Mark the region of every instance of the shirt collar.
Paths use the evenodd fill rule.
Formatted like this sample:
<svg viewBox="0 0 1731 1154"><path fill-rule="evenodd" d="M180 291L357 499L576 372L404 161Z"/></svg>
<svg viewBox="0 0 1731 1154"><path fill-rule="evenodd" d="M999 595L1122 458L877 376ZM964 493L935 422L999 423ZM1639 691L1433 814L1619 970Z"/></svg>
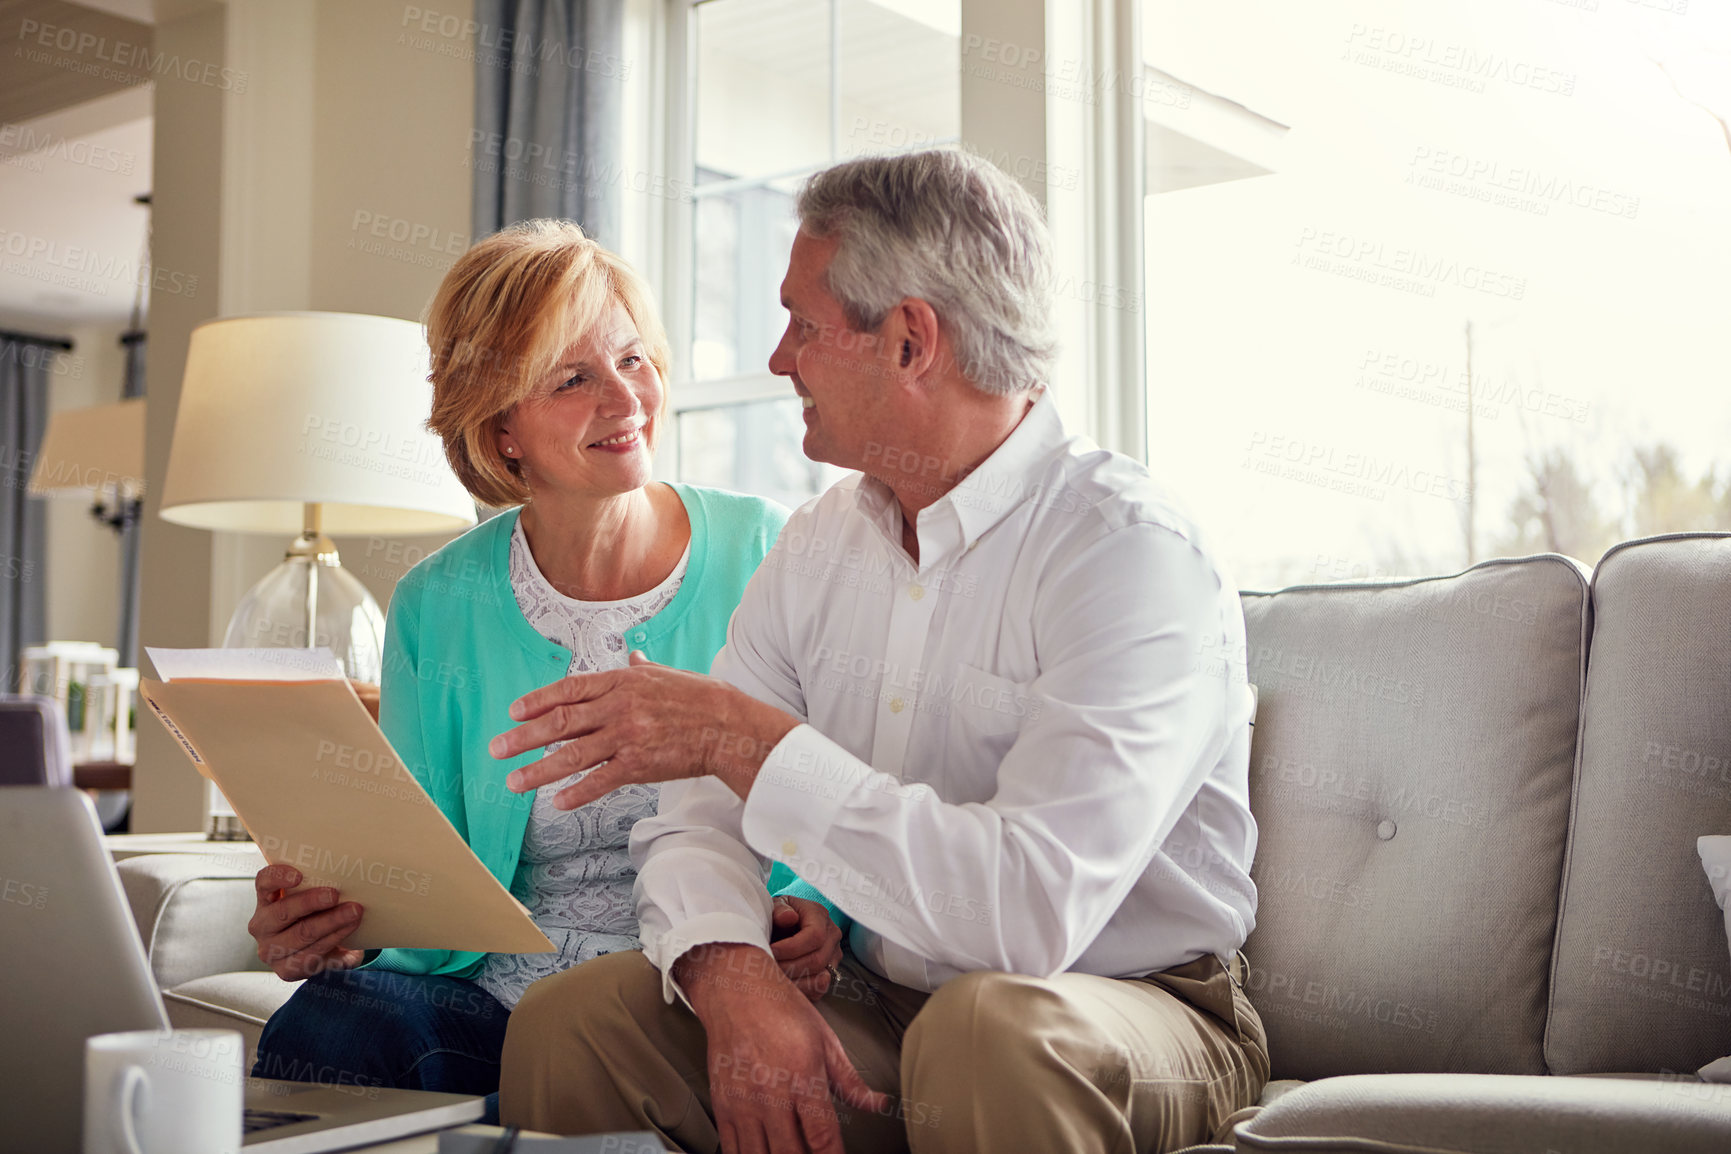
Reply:
<svg viewBox="0 0 1731 1154"><path fill-rule="evenodd" d="M1037 468L1062 447L1068 439L1060 417L1047 389L1042 388L1031 408L1003 442L981 464L951 490L917 515L922 569L948 555L952 547L969 548L1016 507L1037 494ZM856 508L881 527L890 541L899 541L899 513L892 489L874 478L861 475L856 493Z"/></svg>
<svg viewBox="0 0 1731 1154"><path fill-rule="evenodd" d="M1054 402L1047 390L1042 388L1033 406L1000 446L932 508L951 505L960 524L964 548L971 546L1020 504L1036 495L1040 467L1066 443L1067 436Z"/></svg>

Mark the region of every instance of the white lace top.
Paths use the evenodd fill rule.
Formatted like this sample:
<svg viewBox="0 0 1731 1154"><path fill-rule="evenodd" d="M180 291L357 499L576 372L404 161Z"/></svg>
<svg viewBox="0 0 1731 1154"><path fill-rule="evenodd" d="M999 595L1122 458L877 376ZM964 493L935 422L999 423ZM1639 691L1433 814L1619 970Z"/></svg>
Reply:
<svg viewBox="0 0 1731 1154"><path fill-rule="evenodd" d="M553 808L552 797L578 774L537 790L511 890L557 949L551 954L489 954L475 981L508 1008L513 1008L531 982L602 954L640 948L633 890L635 872L626 849L631 828L638 819L656 813L659 791L655 785L628 785L578 810L567 813ZM623 635L664 609L675 597L688 568L689 548L662 584L640 596L612 602L579 601L553 589L536 565L519 520L510 546L510 580L518 605L528 622L546 639L572 650L571 674L626 667L629 650ZM553 743L545 751L550 755L564 743Z"/></svg>

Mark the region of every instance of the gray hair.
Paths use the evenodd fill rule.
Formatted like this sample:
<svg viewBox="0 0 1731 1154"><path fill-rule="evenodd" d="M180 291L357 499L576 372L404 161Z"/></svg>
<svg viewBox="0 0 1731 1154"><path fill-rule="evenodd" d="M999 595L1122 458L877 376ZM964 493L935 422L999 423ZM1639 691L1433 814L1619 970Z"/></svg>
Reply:
<svg viewBox="0 0 1731 1154"><path fill-rule="evenodd" d="M949 338L963 376L986 393L1009 395L1046 383L1057 346L1052 307L1053 283L1051 240L1039 204L1020 185L989 162L956 150L933 150L900 155L863 157L815 173L801 190L795 203L802 229L812 236L840 238L828 272L828 287L857 331L875 331L901 300L915 297L930 304Z"/></svg>

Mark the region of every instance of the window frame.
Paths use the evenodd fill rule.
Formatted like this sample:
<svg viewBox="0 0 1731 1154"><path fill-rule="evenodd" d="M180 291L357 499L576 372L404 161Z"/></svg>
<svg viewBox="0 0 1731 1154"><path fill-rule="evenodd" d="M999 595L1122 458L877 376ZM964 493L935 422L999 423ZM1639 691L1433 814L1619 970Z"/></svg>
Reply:
<svg viewBox="0 0 1731 1154"><path fill-rule="evenodd" d="M1055 240L1061 286L1057 309L1063 342L1052 382L1054 398L1070 430L1090 436L1102 446L1146 461L1148 416L1144 318L1140 309L1111 308L1073 286L1113 286L1140 302L1143 271L1143 118L1136 84L1096 83L1090 99L1067 98L1056 84L1014 88L967 65L974 49L994 43L1017 45L1037 61L1059 60L1084 77L1141 76L1141 5L1139 0L960 0L961 145L1018 172L1048 173L1060 167L1074 179L1024 183L1046 209ZM689 358L695 332L695 217L698 200L726 192L767 185L816 172L817 167L696 186L695 9L703 0L658 0L652 37L658 55L650 145L663 172L691 195L668 199L650 227L651 278L660 299L676 368L669 386L671 415L787 396L788 384L765 370L700 381L692 379ZM839 41L836 37L838 0L830 0L831 156L839 150ZM671 480L680 474L677 436L657 455L656 476Z"/></svg>

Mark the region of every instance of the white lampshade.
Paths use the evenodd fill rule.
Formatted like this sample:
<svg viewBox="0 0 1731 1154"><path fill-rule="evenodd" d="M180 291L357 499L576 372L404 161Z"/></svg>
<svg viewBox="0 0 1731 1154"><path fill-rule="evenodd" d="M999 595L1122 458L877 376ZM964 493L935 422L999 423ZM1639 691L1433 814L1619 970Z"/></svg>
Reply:
<svg viewBox="0 0 1731 1154"><path fill-rule="evenodd" d="M145 399L138 398L114 403L52 413L37 456L28 491L34 495L67 494L116 489L125 497L141 497L144 491Z"/></svg>
<svg viewBox="0 0 1731 1154"><path fill-rule="evenodd" d="M220 319L196 327L191 336L161 508L165 520L196 528L292 535L302 530L304 505L321 504L324 531L335 535L440 533L474 524L474 503L445 463L441 440L423 427L430 409L429 356L421 326L414 322L370 315L306 312Z"/></svg>

